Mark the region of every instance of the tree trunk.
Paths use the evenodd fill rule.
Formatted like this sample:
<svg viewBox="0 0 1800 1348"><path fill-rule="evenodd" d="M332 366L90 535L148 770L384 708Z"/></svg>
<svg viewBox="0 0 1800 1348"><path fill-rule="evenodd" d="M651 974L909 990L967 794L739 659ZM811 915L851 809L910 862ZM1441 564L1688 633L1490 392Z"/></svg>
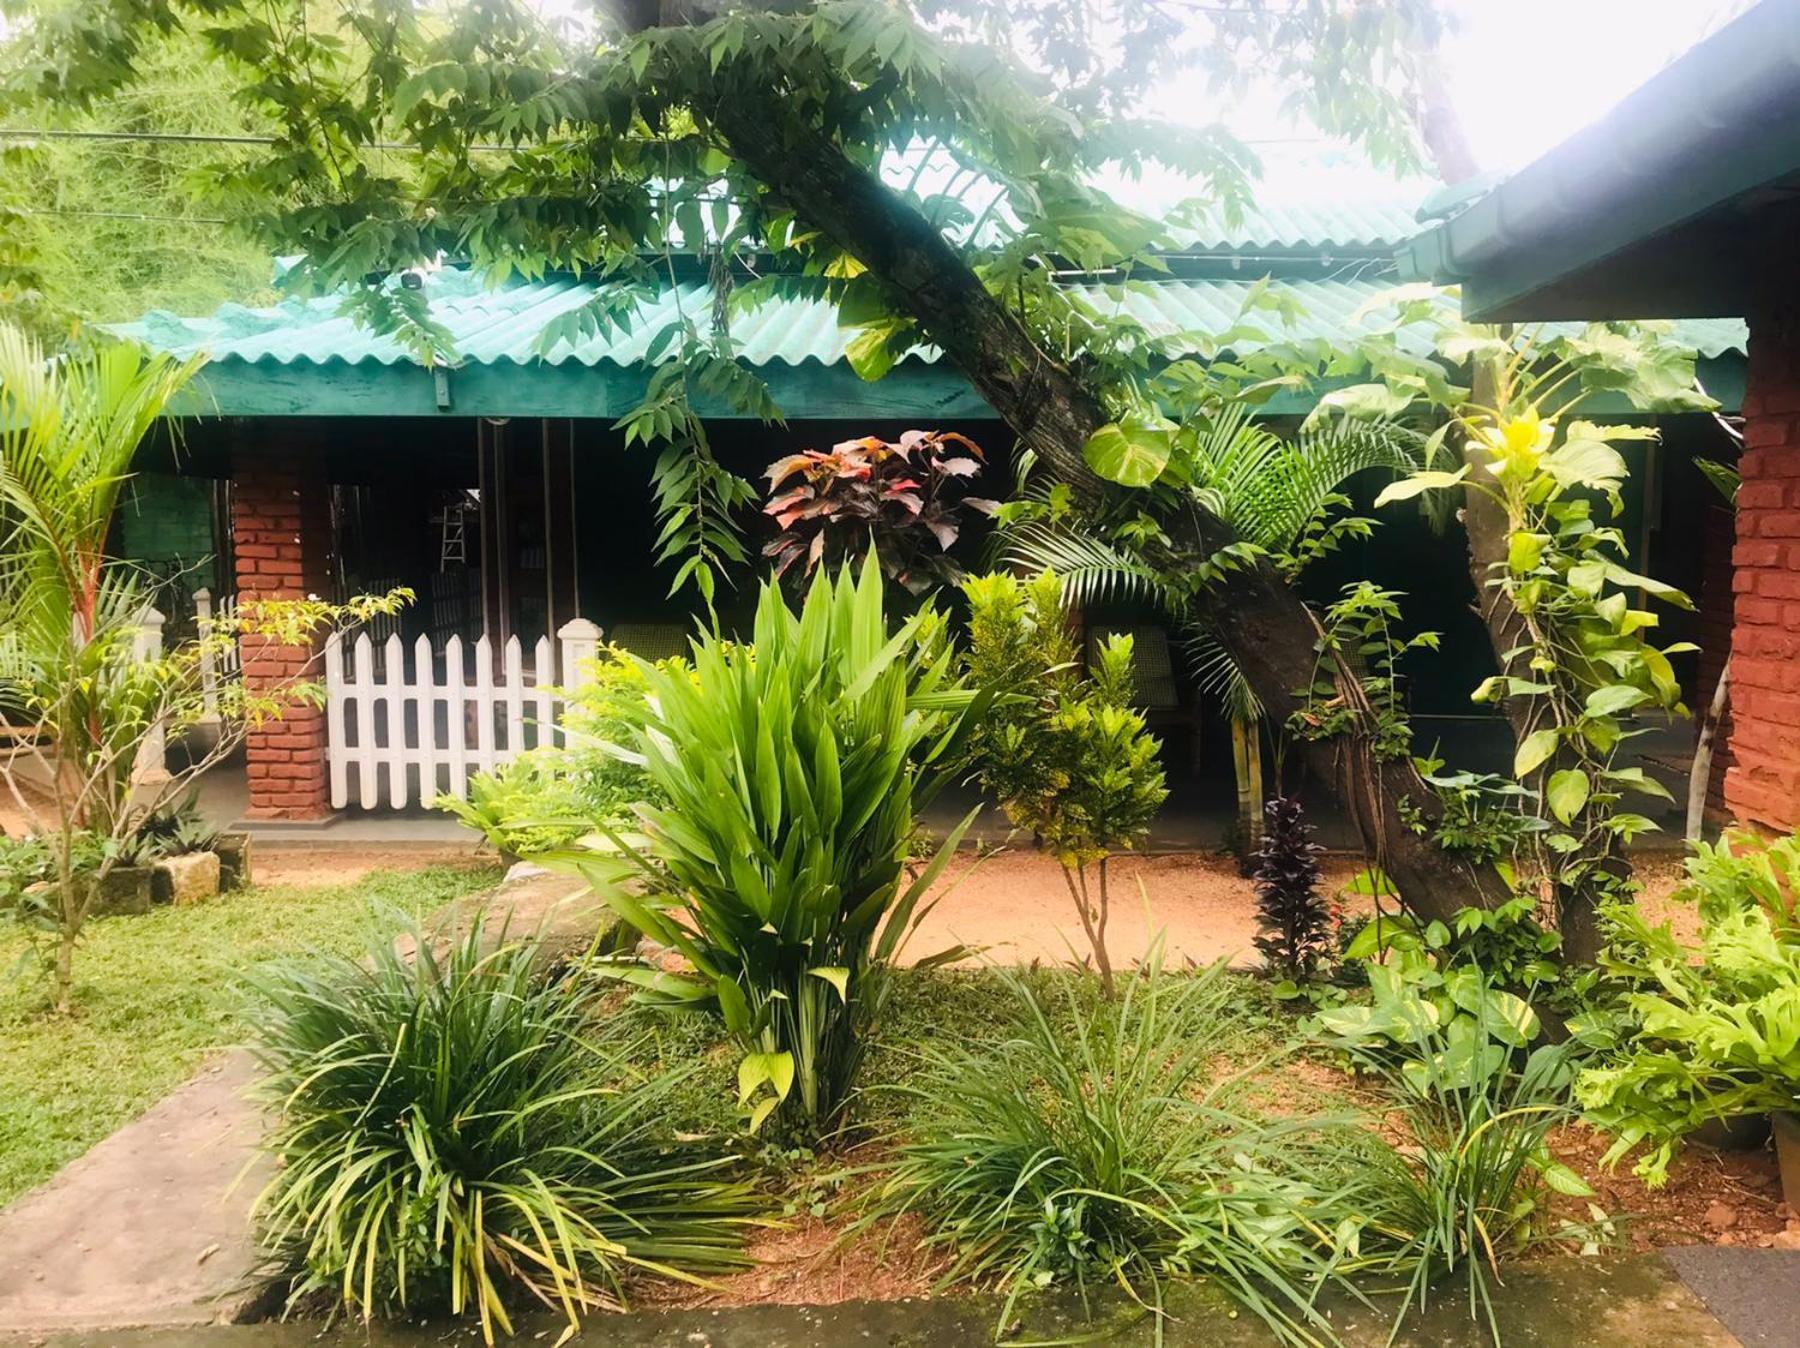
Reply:
<svg viewBox="0 0 1800 1348"><path fill-rule="evenodd" d="M1096 501L1106 486L1086 465L1082 449L1092 433L1109 419L1095 395L1075 374L1038 346L1020 320L989 293L978 276L924 216L815 129L783 116L778 102L726 86L707 113L732 153L806 220L855 256L963 371L992 407L1081 500ZM1437 799L1407 759L1381 761L1372 754L1369 734L1355 734L1299 744L1310 771L1333 788L1353 821L1370 859L1385 870L1410 908L1424 917L1447 917L1466 905L1493 906L1507 896L1497 873L1439 848L1406 827L1399 806L1405 800L1431 818ZM1278 726L1300 707L1297 691L1310 684L1322 632L1313 614L1273 567L1263 562L1228 570L1202 594L1198 606ZM1236 540L1229 529L1212 514L1194 504L1165 523L1179 547L1203 557ZM1353 706L1362 706L1360 685L1340 689Z"/></svg>

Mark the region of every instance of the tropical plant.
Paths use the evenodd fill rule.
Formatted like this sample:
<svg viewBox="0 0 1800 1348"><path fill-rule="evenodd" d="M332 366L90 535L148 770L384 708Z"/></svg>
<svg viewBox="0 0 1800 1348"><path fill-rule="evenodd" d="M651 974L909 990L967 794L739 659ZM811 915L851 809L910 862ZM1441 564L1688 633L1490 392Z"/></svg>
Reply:
<svg viewBox="0 0 1800 1348"><path fill-rule="evenodd" d="M999 1333L1012 1328L1019 1299L1034 1289L1072 1285L1082 1297L1114 1285L1159 1312L1167 1281L1207 1276L1289 1342L1332 1342L1336 1336L1314 1300L1338 1276L1336 1240L1362 1198L1360 1178L1347 1166L1323 1181L1302 1162L1320 1125L1306 1120L1261 1121L1244 1112L1241 1075L1216 1070L1219 1059L1245 1043L1245 1002L1222 963L1189 975L1164 974L1154 954L1144 975L1130 979L1122 996L1087 1013L1070 990L1063 1015L1054 1020L1023 973L1002 975L1019 1021L1017 1032L998 1043L929 1042L917 1069L892 1089L907 1107L893 1162L874 1193L869 1223L914 1214L926 1223L925 1243L950 1257L941 1285L971 1284L1005 1291Z"/></svg>
<svg viewBox="0 0 1800 1348"><path fill-rule="evenodd" d="M1592 1198L1592 1190L1576 1172L1550 1154L1548 1136L1575 1116L1569 1096L1578 1044L1539 1044L1540 1022L1525 1001L1493 985L1474 964L1444 964L1418 951L1404 951L1367 966L1373 1002L1321 1011L1317 1019L1328 1040L1384 1085L1384 1104L1411 1136L1402 1146L1372 1136L1363 1157L1369 1188L1362 1247L1372 1272L1384 1268L1404 1283L1395 1332L1410 1313L1425 1306L1435 1284L1454 1276L1464 1282L1471 1317L1484 1319L1497 1346L1501 1340L1492 1302L1502 1263L1554 1241L1590 1242L1593 1233L1555 1220L1548 1194ZM1589 1206L1595 1223L1606 1215Z"/></svg>
<svg viewBox="0 0 1800 1348"><path fill-rule="evenodd" d="M771 497L763 509L781 531L762 550L774 562L778 577L804 558L807 575L822 564L832 569L871 550L880 558L884 575L916 596L963 579L963 570L949 553L964 530L963 509L991 515L999 503L966 494L985 457L977 444L956 432L908 430L894 443L870 436L835 444L830 451L808 450L779 459L765 472Z"/></svg>
<svg viewBox="0 0 1800 1348"><path fill-rule="evenodd" d="M1635 1171L1652 1184L1661 1184L1685 1137L1709 1121L1800 1109L1800 917L1791 883L1800 864L1800 843L1791 837L1769 842L1727 834L1715 847L1697 844L1687 863L1688 881L1676 897L1698 904L1702 923L1698 950L1676 940L1667 923L1653 926L1630 905L1609 910L1611 938L1602 960L1603 970L1622 985L1622 1005L1614 1015L1593 1015L1577 1023L1585 1038L1605 1048L1604 1055L1582 1073L1576 1091L1590 1122L1616 1136L1606 1158L1610 1164L1643 1146Z"/></svg>
<svg viewBox="0 0 1800 1348"><path fill-rule="evenodd" d="M1303 981L1312 978L1331 953L1336 914L1334 905L1319 892L1321 873L1318 859L1325 849L1310 840L1313 828L1305 822L1303 807L1297 798L1270 798L1265 808L1268 823L1253 878L1259 898L1258 924L1260 933L1254 942L1271 968L1290 980Z"/></svg>
<svg viewBox="0 0 1800 1348"><path fill-rule="evenodd" d="M248 726L279 717L294 703L323 700L323 687L297 679L229 683L208 699L201 670L244 637L281 646L305 646L327 628L394 611L411 596L406 591L334 605L314 600L245 604L198 639L160 652L144 636L153 582L135 566L108 558L104 548L137 446L198 365L148 358L122 343L48 363L39 345L0 322L0 702L8 723L0 774L17 809L58 854L48 908L54 919L50 958L55 1006L65 1012L72 1004L74 952L104 880L147 818L240 744ZM163 764L162 745L217 712L226 728L208 751L171 774ZM94 834L106 844L92 868L78 866L79 839Z"/></svg>
<svg viewBox="0 0 1800 1348"><path fill-rule="evenodd" d="M889 966L974 815L957 827L909 885L904 870L918 808L946 781L964 724L982 703L959 682L940 618L928 607L888 634L879 562L870 554L859 573L817 574L797 615L773 581L763 585L749 647L702 632L690 665L644 667L649 713L635 745L666 804L639 807L642 844L612 832L628 863L573 853L569 859L627 924L685 957L690 969L679 974L618 963L605 971L637 986L639 998L674 1009L716 1011L744 1052L738 1075L740 1099L754 1130L773 1113L791 1130L816 1133L830 1126L852 1087L868 1026L883 1005ZM642 890L630 882L634 870L648 882Z"/></svg>
<svg viewBox="0 0 1800 1348"><path fill-rule="evenodd" d="M740 1241L758 1206L751 1190L721 1172L722 1160L686 1153L662 1133L659 1114L684 1074L678 1069L642 1079L624 1064L634 1049L595 1036L596 985L575 976L548 980L532 943L498 935L478 917L451 941L411 923L399 944L388 931L359 957L318 957L262 971L251 977L251 1047L265 1074L258 1088L276 1120L266 1143L279 1168L255 1204L267 1249L294 1270L292 1298L321 1292L366 1320L379 1313L433 1309L474 1310L487 1340L512 1329L512 1308L522 1294L561 1312L575 1329L583 1312L621 1306L633 1275L652 1274L692 1281L747 1265Z"/></svg>
<svg viewBox="0 0 1800 1348"><path fill-rule="evenodd" d="M970 763L984 790L1000 804L1013 824L1033 832L1058 860L1108 999L1114 995L1113 969L1105 940L1112 907L1108 863L1113 852L1137 846L1167 795L1158 755L1160 746L1130 704L1134 690L1131 637L1115 633L1098 649L1096 666L1087 674L1077 666L1057 576L1049 571L1026 583L1004 573L970 579L964 587L970 610L967 668L971 681L1000 695L992 711L970 739Z"/></svg>

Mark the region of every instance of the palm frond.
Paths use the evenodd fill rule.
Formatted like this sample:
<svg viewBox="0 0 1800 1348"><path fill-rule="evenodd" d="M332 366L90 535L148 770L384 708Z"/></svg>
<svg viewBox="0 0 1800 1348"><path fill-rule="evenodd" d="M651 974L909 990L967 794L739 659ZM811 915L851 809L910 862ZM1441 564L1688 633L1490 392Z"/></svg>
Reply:
<svg viewBox="0 0 1800 1348"><path fill-rule="evenodd" d="M1115 545L1067 525L1044 521L1028 521L1005 531L1000 552L1001 565L1037 573L1051 569L1062 583L1065 603L1085 607L1122 600L1149 601L1173 616L1185 610L1185 600L1155 569Z"/></svg>
<svg viewBox="0 0 1800 1348"><path fill-rule="evenodd" d="M1182 648L1193 672L1196 688L1204 696L1216 698L1229 717L1249 724L1257 724L1264 718L1265 710L1240 667L1210 628L1199 622L1191 622L1183 628L1180 635Z"/></svg>

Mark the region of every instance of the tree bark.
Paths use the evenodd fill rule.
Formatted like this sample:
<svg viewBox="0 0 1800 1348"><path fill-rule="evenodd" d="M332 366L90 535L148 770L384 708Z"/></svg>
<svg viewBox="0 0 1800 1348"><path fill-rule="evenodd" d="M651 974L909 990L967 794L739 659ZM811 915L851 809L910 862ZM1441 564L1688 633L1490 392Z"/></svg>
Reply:
<svg viewBox="0 0 1800 1348"><path fill-rule="evenodd" d="M1075 374L1038 346L1020 320L994 297L962 257L924 216L815 128L782 114L778 90L760 98L724 87L707 115L731 152L805 219L858 259L965 373L991 406L1081 500L1097 501L1106 486L1085 463L1082 447L1108 416L1093 392ZM1385 871L1408 906L1423 917L1447 917L1464 906L1494 906L1507 896L1498 874L1432 844L1406 826L1399 806L1406 801L1430 819L1437 799L1407 759L1378 759L1368 734L1358 733L1298 745L1311 772L1334 789L1358 831L1368 857ZM1198 605L1276 723L1283 725L1300 706L1298 691L1311 684L1323 632L1311 611L1271 565L1255 562L1227 572L1203 592ZM1229 527L1196 504L1165 523L1179 548L1204 557L1236 540ZM1368 711L1355 681L1341 681L1340 692L1357 711Z"/></svg>

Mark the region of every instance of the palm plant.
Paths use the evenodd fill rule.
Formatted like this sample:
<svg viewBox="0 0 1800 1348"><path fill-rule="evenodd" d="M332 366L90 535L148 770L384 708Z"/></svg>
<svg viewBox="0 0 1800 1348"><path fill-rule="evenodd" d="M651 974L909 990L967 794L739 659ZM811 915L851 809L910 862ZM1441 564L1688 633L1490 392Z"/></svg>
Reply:
<svg viewBox="0 0 1800 1348"><path fill-rule="evenodd" d="M985 703L959 684L941 620L929 606L889 635L884 618L880 563L871 551L858 574L816 575L797 616L772 580L763 586L750 647L708 632L695 641L693 661L645 668L649 714L636 740L645 768L666 804L639 807L647 846L612 835L650 890L640 893L616 863L589 855L572 858L600 895L628 924L686 957L691 974L615 966L610 972L638 985L641 998L672 1008L716 1010L746 1053L739 1069L739 1096L754 1129L779 1108L782 1124L814 1133L831 1122L847 1095L861 1055L862 1033L884 998L887 968L919 915L921 898L948 862L973 813L909 886L904 879L915 809L946 781L963 728Z"/></svg>
<svg viewBox="0 0 1800 1348"><path fill-rule="evenodd" d="M259 1089L278 1117L268 1144L280 1167L256 1203L266 1247L294 1272L293 1297L323 1291L366 1319L384 1310L474 1308L490 1344L495 1327L512 1332L508 1300L521 1292L565 1314L573 1330L583 1311L620 1306L632 1273L652 1273L692 1281L748 1265L740 1241L757 1208L752 1190L720 1173L721 1160L671 1151L656 1125L683 1072L633 1081L632 1046L601 1047L591 1032L597 985L581 978L546 979L533 944L495 936L478 917L441 952L430 933L411 923L405 950L387 932L360 957L320 957L252 975L252 1046L266 1074Z"/></svg>
<svg viewBox="0 0 1800 1348"><path fill-rule="evenodd" d="M1341 420L1313 424L1286 439L1254 421L1249 404L1229 403L1203 424L1178 436L1168 476L1185 484L1180 492L1228 523L1242 542L1271 555L1290 577L1349 538L1367 536L1369 521L1346 513L1351 503L1341 490L1353 478L1372 469L1410 475L1424 465L1425 442L1403 427ZM1237 665L1192 611L1193 584L1170 572L1116 530L1109 535L1071 512L1039 509L1004 529L999 538L999 561L1034 574L1050 568L1062 578L1066 601L1079 608L1124 599L1151 602L1182 626L1200 691L1217 699L1231 724L1237 773L1240 843L1254 849L1262 835L1262 761L1260 744L1264 710Z"/></svg>

